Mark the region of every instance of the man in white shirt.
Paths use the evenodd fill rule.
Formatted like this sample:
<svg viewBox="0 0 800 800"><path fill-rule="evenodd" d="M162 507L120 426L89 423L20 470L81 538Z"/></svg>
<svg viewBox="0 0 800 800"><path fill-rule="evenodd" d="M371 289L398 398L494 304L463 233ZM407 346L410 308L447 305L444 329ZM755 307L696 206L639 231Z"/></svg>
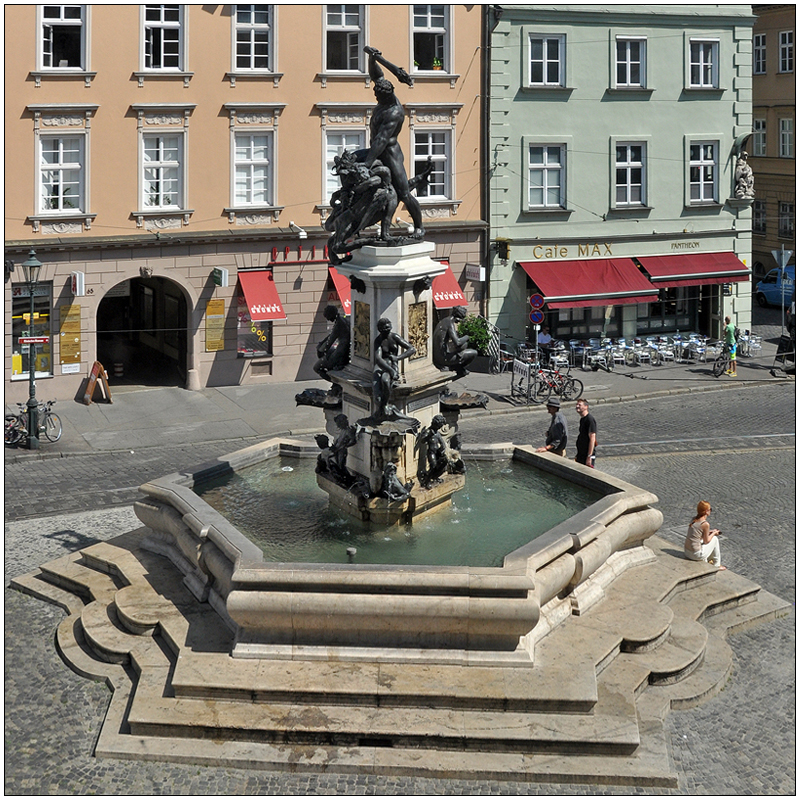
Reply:
<svg viewBox="0 0 800 800"><path fill-rule="evenodd" d="M549 329L547 326L543 326L538 336L538 344L541 346L549 347L553 340L549 333Z"/></svg>

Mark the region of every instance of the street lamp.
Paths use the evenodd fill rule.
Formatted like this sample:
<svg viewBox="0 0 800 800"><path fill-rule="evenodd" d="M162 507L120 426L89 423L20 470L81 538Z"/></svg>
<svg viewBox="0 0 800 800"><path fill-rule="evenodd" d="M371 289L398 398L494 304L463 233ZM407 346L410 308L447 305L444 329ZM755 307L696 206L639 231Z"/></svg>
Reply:
<svg viewBox="0 0 800 800"><path fill-rule="evenodd" d="M35 450L39 448L38 427L38 404L35 394L35 365L36 345L32 340L29 344L29 362L28 366L29 378L29 398L27 402L28 418L28 449ZM37 285L42 264L36 257L34 249L32 248L26 261L21 264L24 276L29 288L30 296L30 315L28 332L29 337L33 338L34 332L34 301L35 289Z"/></svg>

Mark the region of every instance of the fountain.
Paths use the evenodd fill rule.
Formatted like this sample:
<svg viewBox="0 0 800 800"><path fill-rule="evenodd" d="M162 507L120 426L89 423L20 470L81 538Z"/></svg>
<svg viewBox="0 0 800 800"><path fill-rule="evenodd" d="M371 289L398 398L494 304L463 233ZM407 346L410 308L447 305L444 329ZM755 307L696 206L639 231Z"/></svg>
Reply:
<svg viewBox="0 0 800 800"><path fill-rule="evenodd" d="M486 397L447 393L448 383L465 374L474 352L456 328L462 309L433 326L431 281L443 271L423 233L421 210L411 190L427 178L406 179L397 138L405 114L379 65L407 84L409 76L367 47L378 103L371 117L372 148L336 159L342 188L331 201L329 255L353 288L352 323L331 306L324 310L332 331L319 346L316 370L332 387L299 394L297 400L321 407L327 431L310 442L276 438L143 485L134 510L144 527L42 566L39 572L14 579L11 585L69 610L56 636L60 653L78 673L105 680L115 693L95 749L98 756L229 764L234 766L372 773L589 780L675 785L661 725L665 704L706 696L723 684L726 673L724 627L782 610L776 598L726 624L713 640L696 619L755 597L758 587L699 563L675 559L652 537L663 521L653 494L567 459L508 444L463 446L457 424L462 409L485 406ZM580 507L543 531L501 547L486 563L454 558L399 564L392 558L358 559L359 548L341 543L338 560L310 563L296 553L271 561L250 537L197 493L214 481L291 458L298 469L315 463L315 479L334 511L369 534L377 529L424 536L421 523L440 519L467 481L465 464L496 462L538 472L584 492ZM415 225L411 237L392 238L388 228L399 200L404 202ZM671 688L649 705L638 703L644 687L661 681ZM514 501L535 516L537 499L523 490ZM490 533L504 522L495 512ZM688 675L687 691L673 690ZM362 232L380 223L377 236Z"/></svg>

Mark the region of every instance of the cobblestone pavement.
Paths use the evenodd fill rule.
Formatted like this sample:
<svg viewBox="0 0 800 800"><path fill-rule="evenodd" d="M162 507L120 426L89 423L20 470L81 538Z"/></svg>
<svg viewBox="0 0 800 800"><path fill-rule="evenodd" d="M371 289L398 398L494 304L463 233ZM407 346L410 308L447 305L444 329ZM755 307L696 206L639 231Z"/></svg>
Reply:
<svg viewBox="0 0 800 800"><path fill-rule="evenodd" d="M715 525L727 533L721 543L724 564L785 600L795 601L795 385L785 384L596 406L601 442L599 465L608 472L657 493L665 519L660 535L679 544L698 498L708 499L714 508ZM602 795L631 794L631 787L480 781L460 781L356 775L274 773L202 766L95 759L91 755L110 697L105 685L82 679L63 665L54 646L54 631L64 612L7 588L5 592L5 706L6 736L5 789L7 794L569 794ZM795 750L795 613L731 637L734 671L724 690L699 708L669 714L666 724L673 762L679 778L679 789L634 789L647 794L794 794L796 785ZM231 447L219 444L139 454L80 456L18 464L6 480L6 581L46 561L138 526L129 504L140 482L225 453ZM540 441L548 418L536 410L528 414L474 418L463 423L464 441ZM25 506L35 497L37 519L25 518ZM577 415L566 406L567 419L577 427ZM27 485L43 487L26 495Z"/></svg>

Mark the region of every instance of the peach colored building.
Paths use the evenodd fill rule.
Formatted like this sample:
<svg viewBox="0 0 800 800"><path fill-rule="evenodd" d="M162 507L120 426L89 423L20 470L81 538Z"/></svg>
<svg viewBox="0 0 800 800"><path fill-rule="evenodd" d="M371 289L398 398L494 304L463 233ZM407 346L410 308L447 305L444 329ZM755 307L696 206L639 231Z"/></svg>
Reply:
<svg viewBox="0 0 800 800"><path fill-rule="evenodd" d="M315 378L316 344L326 335L325 305L342 303L327 257L324 223L337 182L330 169L341 150L369 147L369 119L375 101L363 47L370 44L414 77L413 88L392 81L408 115L400 139L409 176L433 159L431 184L419 197L426 229L475 312L481 307L480 284L467 280L467 265L485 265L485 216L482 206L482 8L475 5L275 5L6 5L5 10L5 255L6 261L5 368L7 401L26 397L31 345L19 344L20 337L43 336L49 341L35 348L35 370L39 397L73 398L96 360L102 363L112 380L203 387ZM32 249L44 266L34 297L34 320L30 320L30 293L19 266ZM396 213L396 233L403 234L411 220L402 203Z"/></svg>
<svg viewBox="0 0 800 800"><path fill-rule="evenodd" d="M755 201L753 207L753 265L755 282L778 265L771 251L782 249L796 251L795 216L796 173L794 143L796 80L794 61L794 34L796 22L796 6L792 4L754 5L753 10L757 17L753 32L753 133L747 145L755 180ZM796 263L793 256L789 263Z"/></svg>

